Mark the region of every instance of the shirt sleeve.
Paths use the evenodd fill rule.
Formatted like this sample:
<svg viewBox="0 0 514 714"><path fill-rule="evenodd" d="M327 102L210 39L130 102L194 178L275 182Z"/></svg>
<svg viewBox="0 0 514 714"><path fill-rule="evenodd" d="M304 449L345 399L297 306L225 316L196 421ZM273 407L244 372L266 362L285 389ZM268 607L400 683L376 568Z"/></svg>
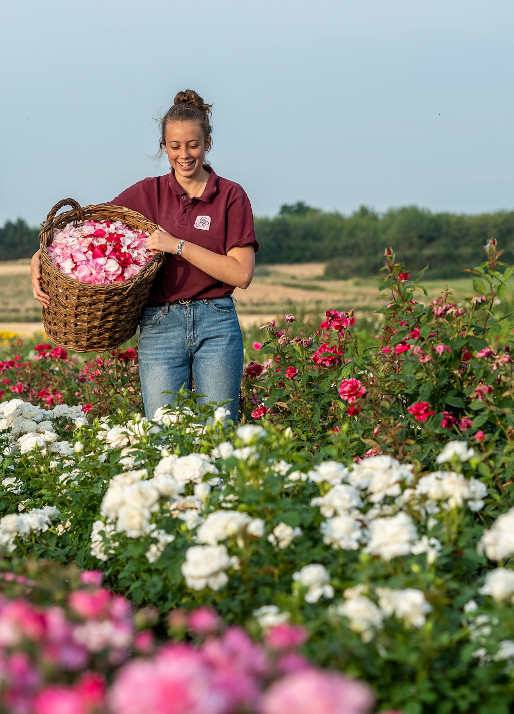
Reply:
<svg viewBox="0 0 514 714"><path fill-rule="evenodd" d="M256 238L254 226L253 214L250 202L248 197L242 188L239 185L227 205L227 232L226 249L227 253L232 247L241 247L252 244L256 253L259 249L259 244Z"/></svg>

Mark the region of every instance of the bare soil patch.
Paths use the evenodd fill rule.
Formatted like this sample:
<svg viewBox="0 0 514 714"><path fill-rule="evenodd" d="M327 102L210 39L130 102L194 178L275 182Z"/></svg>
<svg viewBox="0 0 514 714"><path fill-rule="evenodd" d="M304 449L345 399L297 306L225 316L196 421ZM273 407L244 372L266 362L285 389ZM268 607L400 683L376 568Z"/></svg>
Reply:
<svg viewBox="0 0 514 714"><path fill-rule="evenodd" d="M0 263L0 276L23 275L27 276L30 281L30 260L24 259L25 260L20 260L4 262Z"/></svg>
<svg viewBox="0 0 514 714"><path fill-rule="evenodd" d="M268 271L273 274L288 276L294 278L299 278L305 280L322 278L325 270L325 263L319 263L290 264L281 264L265 266Z"/></svg>
<svg viewBox="0 0 514 714"><path fill-rule="evenodd" d="M27 337L32 335L37 332L45 335L43 324L42 322L0 322L0 332L14 333L22 337Z"/></svg>

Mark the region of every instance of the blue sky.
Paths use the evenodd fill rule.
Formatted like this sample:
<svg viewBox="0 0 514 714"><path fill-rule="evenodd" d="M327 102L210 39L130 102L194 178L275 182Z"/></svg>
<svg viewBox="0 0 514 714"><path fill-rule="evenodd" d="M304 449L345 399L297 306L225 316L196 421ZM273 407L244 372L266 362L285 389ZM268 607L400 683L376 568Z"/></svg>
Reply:
<svg viewBox="0 0 514 714"><path fill-rule="evenodd" d="M214 146L209 158L217 173L240 183L247 190L256 216L275 215L282 204L302 200L313 206L348 214L364 204L382 213L389 208L414 204L435 211L470 213L514 209L514 92L513 0L239 0L179 2L172 0L91 0L81 3L70 0L12 0L3 6L0 75L1 104L0 224L21 217L33 225L39 224L58 200L70 196L84 204L105 202L141 178L166 173L168 162L152 158L158 147L157 118L165 112L180 89L195 88L213 107Z"/></svg>

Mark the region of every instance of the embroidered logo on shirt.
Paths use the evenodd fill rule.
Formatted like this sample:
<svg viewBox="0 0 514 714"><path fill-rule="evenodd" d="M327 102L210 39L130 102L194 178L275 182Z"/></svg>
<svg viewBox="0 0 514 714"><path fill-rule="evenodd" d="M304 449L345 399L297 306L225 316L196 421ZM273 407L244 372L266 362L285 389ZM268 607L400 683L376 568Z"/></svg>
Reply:
<svg viewBox="0 0 514 714"><path fill-rule="evenodd" d="M210 225L211 221L211 217L209 216L197 216L194 225L195 228L202 230L209 230Z"/></svg>

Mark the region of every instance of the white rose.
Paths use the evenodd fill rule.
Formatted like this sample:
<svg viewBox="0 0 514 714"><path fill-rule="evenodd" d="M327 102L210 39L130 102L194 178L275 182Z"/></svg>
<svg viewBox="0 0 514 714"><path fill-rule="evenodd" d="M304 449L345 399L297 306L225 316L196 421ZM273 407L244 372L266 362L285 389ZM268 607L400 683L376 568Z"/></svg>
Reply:
<svg viewBox="0 0 514 714"><path fill-rule="evenodd" d="M429 538L425 535L420 539L411 548L411 553L415 555L423 553L427 553L427 561L430 565L434 563L442 549L442 545L440 541L433 537Z"/></svg>
<svg viewBox="0 0 514 714"><path fill-rule="evenodd" d="M102 500L101 507L101 513L110 519L115 519L117 516L120 509L125 503L125 487L120 484L115 484L111 483Z"/></svg>
<svg viewBox="0 0 514 714"><path fill-rule="evenodd" d="M267 606L263 606L253 611L252 614L259 624L261 628L265 630L285 623L290 619L290 613L279 611L278 607L274 605L269 605Z"/></svg>
<svg viewBox="0 0 514 714"><path fill-rule="evenodd" d="M173 476L179 481L184 483L193 482L197 483L201 482L204 476L209 473L217 473L216 467L212 464L207 456L203 454L196 454L192 453L178 458L174 464L173 469Z"/></svg>
<svg viewBox="0 0 514 714"><path fill-rule="evenodd" d="M487 574L484 586L479 590L480 594L489 595L498 601L510 599L514 604L514 571L503 568L497 568Z"/></svg>
<svg viewBox="0 0 514 714"><path fill-rule="evenodd" d="M317 497L311 500L311 505L320 507L320 512L324 517L329 518L336 514L340 515L345 514L352 510L361 508L363 504L359 491L353 486L346 484L337 484L322 497Z"/></svg>
<svg viewBox="0 0 514 714"><path fill-rule="evenodd" d="M173 476L173 472L174 466L179 457L174 454L173 454L162 457L154 470L154 477L158 477L164 475L169 476Z"/></svg>
<svg viewBox="0 0 514 714"><path fill-rule="evenodd" d="M128 436L122 427L117 425L111 428L106 432L98 432L98 436L104 438L107 444L110 448L115 449L129 444L129 440Z"/></svg>
<svg viewBox="0 0 514 714"><path fill-rule="evenodd" d="M281 549L288 547L296 537L302 536L302 530L298 527L294 528L282 522L276 526L268 537L268 540L273 544L277 546Z"/></svg>
<svg viewBox="0 0 514 714"><path fill-rule="evenodd" d="M409 554L412 547L418 539L415 526L411 518L403 512L391 517L378 518L371 522L369 526L370 537L365 551L377 555L388 561L396 557Z"/></svg>
<svg viewBox="0 0 514 714"><path fill-rule="evenodd" d="M363 595L356 595L337 607L336 612L340 615L344 616L350 620L350 629L360 634L364 642L370 642L376 631L382 627L383 617L379 608L367 597Z"/></svg>
<svg viewBox="0 0 514 714"><path fill-rule="evenodd" d="M140 480L124 489L125 503L126 505L141 509L153 510L159 498L159 491L153 487L151 481Z"/></svg>
<svg viewBox="0 0 514 714"><path fill-rule="evenodd" d="M230 537L238 534L242 529L246 525L250 522L250 517L246 513L230 510L218 511L209 514L198 530L196 536L198 542L214 546L220 542Z"/></svg>
<svg viewBox="0 0 514 714"><path fill-rule="evenodd" d="M240 438L243 443L248 444L263 438L267 434L264 428L260 426L251 424L247 424L242 426L241 426L236 429L236 435Z"/></svg>
<svg viewBox="0 0 514 714"><path fill-rule="evenodd" d="M307 473L307 478L316 483L326 482L334 486L341 483L347 475L348 471L344 465L334 461L326 461L317 466L315 469L311 470Z"/></svg>
<svg viewBox="0 0 514 714"><path fill-rule="evenodd" d="M411 484L413 479L412 465L403 465L395 459L388 455L379 455L372 457L368 457L354 464L348 475L347 479L349 483L360 489L364 489L369 488L376 496L376 501L380 500L379 494L382 494L382 486L386 489L395 488L395 484L400 483ZM372 485L375 480L376 486Z"/></svg>
<svg viewBox="0 0 514 714"><path fill-rule="evenodd" d="M218 422L223 423L230 414L230 411L223 406L220 406L215 409L213 418L215 422Z"/></svg>
<svg viewBox="0 0 514 714"><path fill-rule="evenodd" d="M382 610L388 615L394 615L408 624L418 628L423 626L426 622L426 614L431 612L432 608L425 598L424 594L421 590L410 588L398 590L387 588L377 588L377 593L379 597L379 604Z"/></svg>
<svg viewBox="0 0 514 714"><path fill-rule="evenodd" d="M264 535L265 527L264 521L260 518L252 518L246 527L246 532L250 535L254 537L260 538Z"/></svg>
<svg viewBox="0 0 514 714"><path fill-rule="evenodd" d="M216 459L218 458L227 459L231 457L234 451L234 448L231 442L225 441L227 442L222 442L214 449L212 453L212 457Z"/></svg>
<svg viewBox="0 0 514 714"><path fill-rule="evenodd" d="M303 587L308 589L305 595L306 602L311 603L317 602L323 596L329 598L334 597L334 592L333 587L329 584L330 576L327 570L320 564L311 564L304 567L299 571L293 574L293 579Z"/></svg>
<svg viewBox="0 0 514 714"><path fill-rule="evenodd" d="M142 536L148 533L149 527L149 512L145 510L132 506L124 505L119 509L116 527L117 531L126 533L127 536L135 538Z"/></svg>
<svg viewBox="0 0 514 714"><path fill-rule="evenodd" d="M187 586L195 590L199 590L203 589L207 586L214 590L218 590L228 582L228 578L225 571L230 568L239 566L236 558L229 557L226 547L224 545L214 546L191 546L186 552L186 559L182 565L182 572L186 580Z"/></svg>
<svg viewBox="0 0 514 714"><path fill-rule="evenodd" d="M325 521L321 524L320 529L323 536L323 542L328 545L344 550L357 550L360 546L362 535L362 524L350 515L341 515Z"/></svg>
<svg viewBox="0 0 514 714"><path fill-rule="evenodd" d="M475 455L475 451L467 446L467 442L463 441L452 441L447 443L440 454L436 458L437 463L441 464L455 459L464 462L470 460Z"/></svg>
<svg viewBox="0 0 514 714"><path fill-rule="evenodd" d="M484 552L488 559L499 561L514 555L514 508L509 511L499 516L491 528L485 531L477 546L478 552Z"/></svg>

